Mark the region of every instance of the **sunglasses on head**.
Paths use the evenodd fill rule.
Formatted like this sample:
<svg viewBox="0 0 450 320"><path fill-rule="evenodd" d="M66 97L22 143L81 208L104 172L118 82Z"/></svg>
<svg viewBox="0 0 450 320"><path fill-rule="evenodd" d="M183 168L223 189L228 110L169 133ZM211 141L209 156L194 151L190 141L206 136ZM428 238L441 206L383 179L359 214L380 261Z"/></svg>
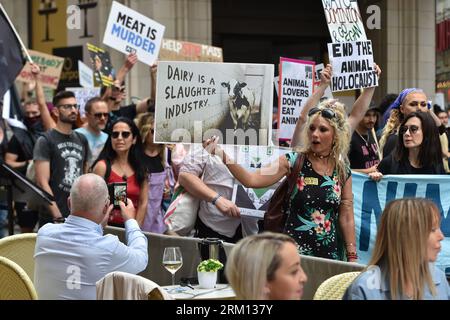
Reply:
<svg viewBox="0 0 450 320"><path fill-rule="evenodd" d="M104 116L104 118L108 118L109 117L109 113L96 113L92 114L98 119L102 119Z"/></svg>
<svg viewBox="0 0 450 320"><path fill-rule="evenodd" d="M119 91L123 93L124 91L125 93L125 87L123 87L113 86L112 89L114 91Z"/></svg>
<svg viewBox="0 0 450 320"><path fill-rule="evenodd" d="M327 108L323 109L317 107L313 107L308 113L308 115L309 117L319 112L321 113L322 117L329 119L337 118L336 117L336 115L334 111L330 109Z"/></svg>
<svg viewBox="0 0 450 320"><path fill-rule="evenodd" d="M399 132L400 135L404 135L409 129L410 134L415 134L419 129L419 127L415 125L411 125L409 126L403 125L405 126L400 127Z"/></svg>
<svg viewBox="0 0 450 320"><path fill-rule="evenodd" d="M119 136L120 134L124 140L125 139L126 139L130 137L131 136L131 132L127 131L113 131L111 135L111 136L113 139L117 139Z"/></svg>

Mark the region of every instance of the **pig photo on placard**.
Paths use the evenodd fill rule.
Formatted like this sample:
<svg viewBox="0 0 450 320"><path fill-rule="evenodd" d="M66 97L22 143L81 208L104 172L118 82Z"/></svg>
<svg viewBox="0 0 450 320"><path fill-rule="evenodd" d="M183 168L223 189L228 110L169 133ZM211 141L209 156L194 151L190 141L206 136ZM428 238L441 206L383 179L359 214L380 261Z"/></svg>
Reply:
<svg viewBox="0 0 450 320"><path fill-rule="evenodd" d="M271 134L273 91L272 87L274 65L258 64L218 63L200 62L180 62L162 61L158 64L156 101L155 112L155 142L162 143L199 143L213 136L219 136L219 143L234 145L267 145Z"/></svg>

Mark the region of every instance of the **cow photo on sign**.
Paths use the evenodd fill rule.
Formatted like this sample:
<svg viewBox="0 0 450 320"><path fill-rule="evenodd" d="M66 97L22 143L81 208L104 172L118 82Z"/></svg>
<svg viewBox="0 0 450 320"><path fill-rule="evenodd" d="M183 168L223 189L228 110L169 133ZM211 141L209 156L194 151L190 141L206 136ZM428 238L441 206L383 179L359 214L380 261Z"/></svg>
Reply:
<svg viewBox="0 0 450 320"><path fill-rule="evenodd" d="M172 143L176 142L191 143L200 143L213 135L218 136L221 143L233 145L267 145L271 132L273 93L272 85L273 77L273 65L196 62L181 62L161 61L158 66L156 106L155 115L155 142L162 143Z"/></svg>

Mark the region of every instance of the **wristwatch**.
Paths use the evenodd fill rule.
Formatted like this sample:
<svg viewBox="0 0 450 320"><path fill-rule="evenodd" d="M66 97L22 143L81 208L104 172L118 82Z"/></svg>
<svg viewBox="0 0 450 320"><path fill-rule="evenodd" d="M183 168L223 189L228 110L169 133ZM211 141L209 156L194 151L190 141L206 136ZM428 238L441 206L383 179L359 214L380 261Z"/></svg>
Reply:
<svg viewBox="0 0 450 320"><path fill-rule="evenodd" d="M212 204L215 205L216 205L217 200L222 196L219 194L217 194L211 201Z"/></svg>

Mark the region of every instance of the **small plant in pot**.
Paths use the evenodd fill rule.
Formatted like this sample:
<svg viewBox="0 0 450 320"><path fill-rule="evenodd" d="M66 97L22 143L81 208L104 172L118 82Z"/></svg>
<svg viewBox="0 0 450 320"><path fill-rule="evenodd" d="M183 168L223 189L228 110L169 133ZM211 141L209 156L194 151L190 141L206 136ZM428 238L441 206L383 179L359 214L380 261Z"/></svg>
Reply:
<svg viewBox="0 0 450 320"><path fill-rule="evenodd" d="M214 288L216 284L217 280L217 271L223 268L223 264L219 261L215 259L210 259L202 261L197 268L199 284L200 288L210 289Z"/></svg>

